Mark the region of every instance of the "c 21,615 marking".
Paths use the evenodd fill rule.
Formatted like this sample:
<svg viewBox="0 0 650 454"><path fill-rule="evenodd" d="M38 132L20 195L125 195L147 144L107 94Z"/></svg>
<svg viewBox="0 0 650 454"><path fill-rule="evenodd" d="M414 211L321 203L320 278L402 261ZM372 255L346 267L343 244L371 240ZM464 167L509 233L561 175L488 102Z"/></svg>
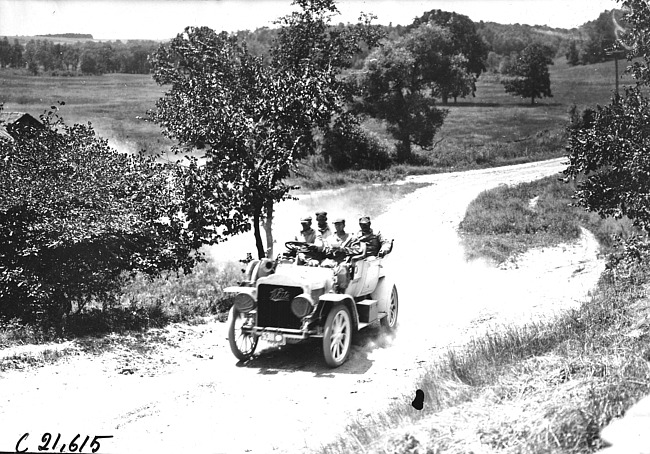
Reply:
<svg viewBox="0 0 650 454"><path fill-rule="evenodd" d="M61 434L58 434L54 440L52 434L45 432L41 438L41 443L37 448L39 452L48 451L52 451L62 453L66 452L75 453L82 453L84 449L92 437L87 435L81 442L81 434L77 434L69 443L58 444L61 439ZM113 438L113 435L95 435L88 446L89 452L96 453L100 448L100 439ZM15 453L24 453L30 451L26 444L30 433L25 433L16 444Z"/></svg>

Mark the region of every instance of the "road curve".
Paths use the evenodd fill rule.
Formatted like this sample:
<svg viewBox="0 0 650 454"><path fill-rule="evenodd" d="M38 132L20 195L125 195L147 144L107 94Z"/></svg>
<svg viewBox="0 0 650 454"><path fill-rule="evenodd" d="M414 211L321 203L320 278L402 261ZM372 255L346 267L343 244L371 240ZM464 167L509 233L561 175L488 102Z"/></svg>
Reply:
<svg viewBox="0 0 650 454"><path fill-rule="evenodd" d="M457 173L411 177L407 181L430 183L392 206L372 223L395 241L395 251L385 260L388 271L395 280L400 292L400 314L398 331L392 336L381 335L378 329L371 329L356 340L351 357L341 368L332 370L324 366L318 344L261 350L255 358L245 364L238 363L228 349L225 324L216 322L198 326L174 326L158 332L165 345L143 354L122 350L99 356L83 354L29 372L11 371L0 374L0 450L13 451L24 432L30 434L20 446L35 451L43 433L62 433L62 439L109 434L99 452L126 453L168 452L257 453L301 452L333 439L351 418L369 415L396 401L409 407L414 393L414 383L425 364L450 345L461 344L471 336L503 323L518 323L561 310L577 303L593 285L603 265L596 260L597 246L587 232L579 243L571 247L549 249L530 259L530 266L500 271L479 262L465 263L456 230L469 202L482 191L503 184L515 184L555 174L564 169L563 158L544 162ZM300 201L279 210L278 217L301 212Z"/></svg>

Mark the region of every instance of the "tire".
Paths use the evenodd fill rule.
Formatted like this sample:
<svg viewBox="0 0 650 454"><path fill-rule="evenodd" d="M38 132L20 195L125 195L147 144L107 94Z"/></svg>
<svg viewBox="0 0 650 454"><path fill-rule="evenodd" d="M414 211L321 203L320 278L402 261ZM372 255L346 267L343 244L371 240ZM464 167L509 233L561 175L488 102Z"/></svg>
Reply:
<svg viewBox="0 0 650 454"><path fill-rule="evenodd" d="M388 303L387 312L386 316L382 318L380 322L382 326L386 329L390 331L394 330L396 328L399 309L398 298L398 294L395 285L393 285L390 295L390 299Z"/></svg>
<svg viewBox="0 0 650 454"><path fill-rule="evenodd" d="M340 304L333 307L330 311L326 319L323 339L323 352L326 363L331 367L340 367L346 360L350 353L352 333L352 320L349 310L343 305Z"/></svg>
<svg viewBox="0 0 650 454"><path fill-rule="evenodd" d="M245 361L251 358L256 348L258 341L258 337L242 332L241 328L246 319L246 314L240 312L233 306L230 310L229 316L228 339L231 350L235 357L241 361Z"/></svg>

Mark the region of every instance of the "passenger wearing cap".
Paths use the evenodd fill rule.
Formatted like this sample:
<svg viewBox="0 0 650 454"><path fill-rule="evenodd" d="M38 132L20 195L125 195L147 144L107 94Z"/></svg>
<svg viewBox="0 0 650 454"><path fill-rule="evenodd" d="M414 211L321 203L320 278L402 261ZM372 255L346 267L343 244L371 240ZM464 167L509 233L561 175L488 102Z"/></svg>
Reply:
<svg viewBox="0 0 650 454"><path fill-rule="evenodd" d="M336 285L339 291L343 291L348 285L350 280L349 271L346 263L343 263L347 255L358 253L353 247L352 242L355 237L345 231L345 221L342 217L334 220L335 232L326 239L324 245L324 250L328 258L321 262L321 266L334 268L334 273L336 277Z"/></svg>
<svg viewBox="0 0 650 454"><path fill-rule="evenodd" d="M366 256L377 256L382 257L391 252L392 248L392 240L383 238L380 232L374 233L371 227L371 224L369 216L362 216L359 220L360 231L355 235L354 244L365 243L366 247Z"/></svg>
<svg viewBox="0 0 650 454"><path fill-rule="evenodd" d="M324 211L320 211L316 213L317 227L318 231L317 236L323 243L332 233L332 232L327 222L327 213Z"/></svg>
<svg viewBox="0 0 650 454"><path fill-rule="evenodd" d="M334 222L335 232L328 237L324 242L325 251L337 260L344 260L346 253L346 249L349 249L352 244L353 236L345 231L345 220L342 218L337 218Z"/></svg>
<svg viewBox="0 0 650 454"><path fill-rule="evenodd" d="M295 238L295 241L306 242L304 243L314 244L316 241L316 231L311 227L312 219L309 215L301 219L302 230L299 233Z"/></svg>

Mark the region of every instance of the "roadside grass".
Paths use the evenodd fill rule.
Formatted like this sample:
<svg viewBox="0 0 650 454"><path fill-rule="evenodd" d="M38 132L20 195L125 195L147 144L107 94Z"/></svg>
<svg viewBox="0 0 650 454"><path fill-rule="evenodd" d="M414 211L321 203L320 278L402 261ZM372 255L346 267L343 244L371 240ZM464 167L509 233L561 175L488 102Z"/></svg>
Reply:
<svg viewBox="0 0 650 454"><path fill-rule="evenodd" d="M200 263L190 274L166 273L152 280L140 274L127 281L121 293L111 302L92 302L79 310L75 310L64 318L63 334L66 339L79 339L89 336L100 336L111 333L125 333L131 331L143 331L149 328L162 327L171 323L200 324L211 318L224 321L231 304L230 298L225 296L223 289L241 279L242 264L231 262L216 264L210 261ZM59 341L54 329L21 324L19 320L15 320L0 325L0 349L29 344L44 344Z"/></svg>
<svg viewBox="0 0 650 454"><path fill-rule="evenodd" d="M581 208L570 206L576 183L566 183L561 181L562 173L533 182L514 186L501 186L495 189L483 192L471 202L459 227L468 260L482 257L499 264L531 248L538 247L550 247L577 239L580 234L580 225L593 232L600 244L603 252L610 252L615 245L615 235L625 238L635 231L629 220L601 219L598 215L588 212Z"/></svg>
<svg viewBox="0 0 650 454"><path fill-rule="evenodd" d="M604 446L598 432L612 419L623 415L627 408L650 392L650 298L650 257L640 262L610 262L590 300L550 320L518 325L509 325L480 337L471 339L463 346L449 349L434 359L415 386L425 392L424 410L418 411L410 406L413 396L403 396L383 413L357 418L339 439L317 451L325 453L363 452L370 453L451 453L484 452L549 453L592 453ZM587 220L600 238L613 230L628 231L629 226L612 226L618 222L596 218ZM520 205L526 206L532 194L539 194L540 185L534 192L529 184L519 186ZM579 224L585 220L585 214L569 208L563 216ZM558 242L574 230L565 227L553 235ZM496 218L504 215L505 203L493 206ZM550 194L557 190L557 179L546 179ZM544 203L540 194L538 209L556 209ZM525 215L513 218L526 223ZM535 242L522 241L532 247Z"/></svg>
<svg viewBox="0 0 650 454"><path fill-rule="evenodd" d="M241 277L241 265L229 262L220 266L208 261L199 264L187 275L168 272L162 276L152 280L142 275L137 275L125 285L119 298L111 305L93 305L86 307L79 313L70 314L66 321L65 332L67 336L76 337L161 327L171 323L183 322L191 324L204 323L205 317L213 316L222 319L229 309L231 303L229 298L224 295L223 288L235 284Z"/></svg>

